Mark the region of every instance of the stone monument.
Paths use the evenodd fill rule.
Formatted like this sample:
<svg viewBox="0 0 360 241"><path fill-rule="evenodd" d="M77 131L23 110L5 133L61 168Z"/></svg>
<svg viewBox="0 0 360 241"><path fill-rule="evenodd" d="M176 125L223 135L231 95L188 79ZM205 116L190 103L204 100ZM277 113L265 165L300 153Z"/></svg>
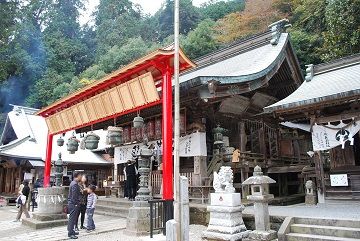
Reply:
<svg viewBox="0 0 360 241"><path fill-rule="evenodd" d="M277 239L277 232L273 230L270 230L270 219L268 207L268 202L275 197L271 194L269 194L269 183L274 183L276 181L267 176L263 175L262 171L260 166L255 166L253 176L245 180L242 184L250 186L252 195L247 196L247 199L254 202L254 206L255 226L256 230L250 232L248 237L243 241L252 241L256 240L261 241L269 241Z"/></svg>
<svg viewBox="0 0 360 241"><path fill-rule="evenodd" d="M312 180L308 180L305 184L305 204L312 205L316 205L317 203L317 196L314 190L314 185Z"/></svg>
<svg viewBox="0 0 360 241"><path fill-rule="evenodd" d="M64 204L66 201L67 192L68 188L62 186L63 171L65 164L61 158L61 153L58 154L58 160L53 163L55 170L55 181L56 187L38 188L38 193L36 201L38 205L37 211L33 215L32 219L23 219L23 224L31 227L37 229L59 226L66 225L68 221L67 219L67 215L63 212L64 208Z"/></svg>
<svg viewBox="0 0 360 241"><path fill-rule="evenodd" d="M31 219L23 219L22 222L23 224L35 229L47 228L51 227L60 226L66 225L68 221L67 216L63 211L63 206L65 199L65 191L66 193L65 187L51 187L47 188L38 188L38 195L36 201L38 205L37 211L33 214Z"/></svg>
<svg viewBox="0 0 360 241"><path fill-rule="evenodd" d="M142 147L139 150L137 154L138 158L138 171L140 175L140 180L139 187L133 206L129 209L129 213L127 219L127 224L126 228L125 233L132 236L137 236L148 235L150 228L150 207L148 201L152 199L150 194L149 183L150 163L150 159L153 154L153 151L147 147L147 141L145 140Z"/></svg>
<svg viewBox="0 0 360 241"><path fill-rule="evenodd" d="M241 203L241 193L235 193L235 189L233 186L233 172L231 168L227 166L221 166L219 173L214 172L214 177L213 186L215 190L215 193L211 193L211 205L206 208L210 213L210 218L209 225L206 231L204 231L202 235L203 239L210 241L216 241L220 240L235 241L241 240L248 236L249 232L246 228L243 221L242 214L244 207Z"/></svg>

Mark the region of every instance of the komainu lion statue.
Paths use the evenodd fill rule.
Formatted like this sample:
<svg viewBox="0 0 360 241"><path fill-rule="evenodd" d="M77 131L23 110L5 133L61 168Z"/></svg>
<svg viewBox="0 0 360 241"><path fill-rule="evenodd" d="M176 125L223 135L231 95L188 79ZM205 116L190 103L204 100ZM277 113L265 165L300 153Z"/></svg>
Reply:
<svg viewBox="0 0 360 241"><path fill-rule="evenodd" d="M235 188L233 186L233 172L231 168L231 167L226 166L222 166L220 169L219 173L215 172L214 173L214 177L213 186L215 190L216 193L233 193L235 192Z"/></svg>

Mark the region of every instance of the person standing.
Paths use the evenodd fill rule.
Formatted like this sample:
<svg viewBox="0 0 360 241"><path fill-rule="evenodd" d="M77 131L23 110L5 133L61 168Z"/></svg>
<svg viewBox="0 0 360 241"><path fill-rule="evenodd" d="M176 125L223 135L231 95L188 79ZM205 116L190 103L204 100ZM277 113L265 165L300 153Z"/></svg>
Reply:
<svg viewBox="0 0 360 241"><path fill-rule="evenodd" d="M25 181L20 185L19 190L19 196L16 200L16 203L19 209L18 213L17 213L15 222L16 222L20 221L22 213L24 213L26 217L26 218L30 218L30 215L27 208L27 204L30 192L29 182Z"/></svg>
<svg viewBox="0 0 360 241"><path fill-rule="evenodd" d="M137 188L137 170L135 166L135 163L130 160L128 160L126 168L126 179L128 190L128 196L130 201L134 201L135 199Z"/></svg>
<svg viewBox="0 0 360 241"><path fill-rule="evenodd" d="M96 190L96 186L94 185L90 185L88 189L88 194L89 192L87 199L86 213L88 218L87 221L87 231L90 232L95 230L95 224L93 219L97 197L95 193L93 192Z"/></svg>
<svg viewBox="0 0 360 241"><path fill-rule="evenodd" d="M77 219L79 215L80 209L80 198L81 192L80 188L79 183L81 179L81 173L75 171L73 175L73 180L70 185L68 199L68 205L69 217L67 229L68 233L68 237L71 239L76 239L79 237L75 236L79 234L79 233L75 231L75 227Z"/></svg>
<svg viewBox="0 0 360 241"><path fill-rule="evenodd" d="M80 205L79 214L77 218L75 227L75 231L79 231L78 224L78 220L80 215L80 220L81 226L80 224L80 229L84 229L84 223L86 210L87 200L87 191L86 189L87 179L85 175L82 175L81 180L80 184L79 182L80 192Z"/></svg>

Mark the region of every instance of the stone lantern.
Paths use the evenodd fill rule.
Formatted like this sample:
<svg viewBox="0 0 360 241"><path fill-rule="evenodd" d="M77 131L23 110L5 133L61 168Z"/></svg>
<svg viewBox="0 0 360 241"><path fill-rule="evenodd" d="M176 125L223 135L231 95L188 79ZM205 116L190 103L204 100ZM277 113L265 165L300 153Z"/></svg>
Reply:
<svg viewBox="0 0 360 241"><path fill-rule="evenodd" d="M247 199L254 202L254 206L255 226L256 230L250 232L249 236L245 241L255 240L268 241L277 239L277 234L275 230L270 230L270 219L268 207L268 202L274 198L273 194L269 194L269 183L276 183L274 180L267 176L263 175L263 173L260 166L256 166L252 177L250 177L243 182L242 185L249 185L251 189L251 195L247 196Z"/></svg>
<svg viewBox="0 0 360 241"><path fill-rule="evenodd" d="M63 176L64 167L66 166L65 162L61 159L61 153L58 154L58 159L54 162L53 163L53 164L55 168L55 186L62 186Z"/></svg>
<svg viewBox="0 0 360 241"><path fill-rule="evenodd" d="M218 125L217 127L213 129L214 139L214 145L223 145L224 143L223 136L226 131L227 130L223 128Z"/></svg>
<svg viewBox="0 0 360 241"><path fill-rule="evenodd" d="M132 202L133 206L129 209L129 213L127 219L126 234L133 236L147 235L150 228L150 222L149 218L150 214L150 209L148 201L152 199L149 188L150 159L154 154L153 150L149 149L147 145L147 139L145 136L143 144L140 148L136 155L137 155L140 178L139 188L134 202Z"/></svg>

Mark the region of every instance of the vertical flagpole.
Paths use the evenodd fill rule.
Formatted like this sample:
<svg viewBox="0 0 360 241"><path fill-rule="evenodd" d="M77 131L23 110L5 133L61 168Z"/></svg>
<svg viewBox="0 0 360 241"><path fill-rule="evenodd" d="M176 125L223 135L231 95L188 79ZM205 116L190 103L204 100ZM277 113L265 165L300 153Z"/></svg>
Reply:
<svg viewBox="0 0 360 241"><path fill-rule="evenodd" d="M174 212L174 217L177 224L177 230L176 228L177 236L177 241L181 240L181 220L180 207L179 186L180 176L179 178L180 166L179 148L180 128L180 108L179 73L179 0L175 0L174 3L174 64L174 84L175 82L174 91L174 151L174 186L175 194L174 201L175 199Z"/></svg>

